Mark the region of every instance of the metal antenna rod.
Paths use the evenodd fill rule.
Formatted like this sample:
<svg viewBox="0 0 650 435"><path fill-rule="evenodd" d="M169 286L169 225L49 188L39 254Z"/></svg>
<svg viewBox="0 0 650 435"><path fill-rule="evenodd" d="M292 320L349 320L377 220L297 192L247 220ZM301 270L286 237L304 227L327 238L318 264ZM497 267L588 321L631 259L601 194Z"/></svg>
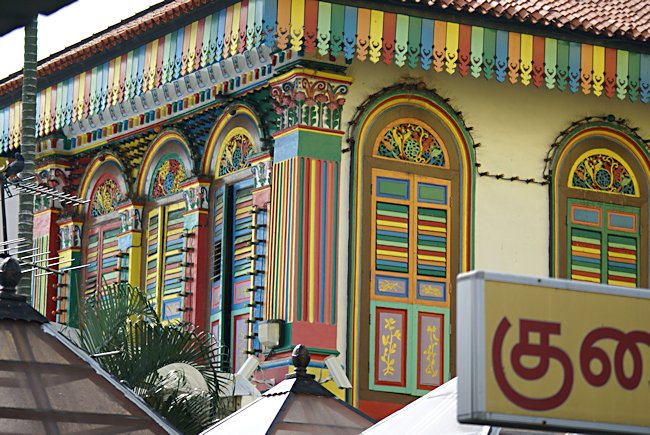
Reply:
<svg viewBox="0 0 650 435"><path fill-rule="evenodd" d="M39 265L31 262L20 262L21 265L26 265L35 268L39 269L44 270L50 273L54 273L58 275L63 275L64 273L60 271L44 266Z"/></svg>
<svg viewBox="0 0 650 435"><path fill-rule="evenodd" d="M49 187L39 185L35 183L29 183L15 182L9 181L10 185L21 191L27 191L31 193L35 193L40 195L44 195L52 199L56 199L66 203L84 204L91 201L81 199L73 195L61 192Z"/></svg>
<svg viewBox="0 0 650 435"><path fill-rule="evenodd" d="M42 263L52 259L47 258L38 260L34 258L38 256L39 255L28 255L26 256L18 257L18 260L21 261L32 261L38 263Z"/></svg>
<svg viewBox="0 0 650 435"><path fill-rule="evenodd" d="M35 260L31 260L32 262L37 263L42 263L47 262L52 260L56 260L60 257L52 258L47 258L46 256L46 258ZM25 261L31 261L27 259L29 259L35 256L28 256L24 257L19 257L19 260L24 262Z"/></svg>
<svg viewBox="0 0 650 435"><path fill-rule="evenodd" d="M85 265L81 265L67 268L62 271L55 271L43 273L34 276L39 277L47 275L51 273L56 273L60 275L64 275L68 273L69 271L81 268L87 267L89 265L87 264L83 264Z"/></svg>
<svg viewBox="0 0 650 435"><path fill-rule="evenodd" d="M12 244L16 244L22 242L26 240L25 238L17 238L19 239L14 239L7 241L0 242L0 246L2 246Z"/></svg>
<svg viewBox="0 0 650 435"><path fill-rule="evenodd" d="M13 255L19 256L19 254L27 253L29 252L33 252L38 248L30 248L32 249L28 249L14 252ZM29 256L37 256L42 254L40 253L35 253L31 255ZM12 249L14 248L9 248ZM23 258L25 258L24 256Z"/></svg>
<svg viewBox="0 0 650 435"><path fill-rule="evenodd" d="M54 263L50 263L46 266L50 267L54 266L58 266L65 263L69 263L73 262L73 259L67 259Z"/></svg>

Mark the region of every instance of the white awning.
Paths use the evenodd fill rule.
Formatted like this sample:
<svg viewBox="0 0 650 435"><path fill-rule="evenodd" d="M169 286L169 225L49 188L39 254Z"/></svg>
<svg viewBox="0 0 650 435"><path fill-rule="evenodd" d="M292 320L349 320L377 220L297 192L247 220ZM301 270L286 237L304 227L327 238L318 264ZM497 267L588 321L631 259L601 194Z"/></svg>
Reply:
<svg viewBox="0 0 650 435"><path fill-rule="evenodd" d="M410 435L427 434L439 434L454 435L458 434L469 435L488 435L491 426L486 426L462 424L457 421L457 378L454 378L441 386L377 423L362 433L372 435L406 433Z"/></svg>

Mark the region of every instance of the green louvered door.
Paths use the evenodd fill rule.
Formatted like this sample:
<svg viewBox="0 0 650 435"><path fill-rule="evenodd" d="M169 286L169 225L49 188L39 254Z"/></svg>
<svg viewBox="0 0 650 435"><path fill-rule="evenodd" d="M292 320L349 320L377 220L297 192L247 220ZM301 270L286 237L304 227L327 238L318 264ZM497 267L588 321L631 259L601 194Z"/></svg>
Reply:
<svg viewBox="0 0 650 435"><path fill-rule="evenodd" d="M640 228L638 208L569 199L568 232L568 276L575 280L629 287L639 287L639 254Z"/></svg>

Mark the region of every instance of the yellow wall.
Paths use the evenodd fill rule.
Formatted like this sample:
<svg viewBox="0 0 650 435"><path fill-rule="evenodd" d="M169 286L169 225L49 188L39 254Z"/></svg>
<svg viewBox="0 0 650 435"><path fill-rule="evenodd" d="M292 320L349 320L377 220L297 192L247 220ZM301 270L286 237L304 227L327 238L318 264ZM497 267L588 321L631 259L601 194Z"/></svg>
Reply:
<svg viewBox="0 0 650 435"><path fill-rule="evenodd" d="M481 146L477 151L477 160L481 165L480 170L525 178L542 179L546 153L558 134L573 122L590 115L614 115L628 120L631 126L640 128L638 133L644 138L650 138L650 105L579 94L512 84L421 70L376 64L356 62L349 66L346 74L355 78L347 94L342 126L346 127L358 106L372 94L392 84L425 82L429 88L433 88L457 110L462 112L467 126L473 127L472 136ZM548 187L544 186L477 177L475 207L475 268L496 271L539 276L549 276L549 218ZM348 189L342 189L341 204L348 204ZM343 155L342 168L346 168L350 158L350 152ZM346 239L339 246L348 247Z"/></svg>

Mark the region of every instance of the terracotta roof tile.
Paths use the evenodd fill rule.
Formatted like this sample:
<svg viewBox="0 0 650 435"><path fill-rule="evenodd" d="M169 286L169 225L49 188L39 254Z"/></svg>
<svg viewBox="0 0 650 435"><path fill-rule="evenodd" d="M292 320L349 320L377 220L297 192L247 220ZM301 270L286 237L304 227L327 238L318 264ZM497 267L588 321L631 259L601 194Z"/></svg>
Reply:
<svg viewBox="0 0 650 435"><path fill-rule="evenodd" d="M38 77L43 77L63 69L75 63L83 61L92 56L114 47L145 32L155 25L163 24L173 20L191 11L196 8L212 1L213 0L176 0L158 7L154 7L148 12L134 19L125 20L111 29L88 38L88 40L52 56L39 64L37 72ZM18 89L22 84L22 74L0 84L0 96Z"/></svg>
<svg viewBox="0 0 650 435"><path fill-rule="evenodd" d="M560 28L566 27L572 30L582 31L601 36L611 37L615 35L634 41L646 42L650 40L650 0L644 0L429 0L428 5L432 7L450 8L463 12L472 13L476 11L496 17ZM415 0L400 0L403 4L420 3Z"/></svg>
<svg viewBox="0 0 650 435"><path fill-rule="evenodd" d="M606 37L619 36L633 41L644 42L650 40L650 0L427 0L426 4L432 7L455 10L464 13L490 15L500 18L541 25L582 31ZM197 8L215 0L175 0L152 8L147 12L125 21L72 47L52 56L41 63L38 68L38 76L43 77L62 70L76 63L108 50L145 32L154 26L169 22ZM18 89L22 84L22 74L0 83L0 95L4 95ZM424 0L392 0L397 3L424 5ZM381 5L386 0L375 0Z"/></svg>

